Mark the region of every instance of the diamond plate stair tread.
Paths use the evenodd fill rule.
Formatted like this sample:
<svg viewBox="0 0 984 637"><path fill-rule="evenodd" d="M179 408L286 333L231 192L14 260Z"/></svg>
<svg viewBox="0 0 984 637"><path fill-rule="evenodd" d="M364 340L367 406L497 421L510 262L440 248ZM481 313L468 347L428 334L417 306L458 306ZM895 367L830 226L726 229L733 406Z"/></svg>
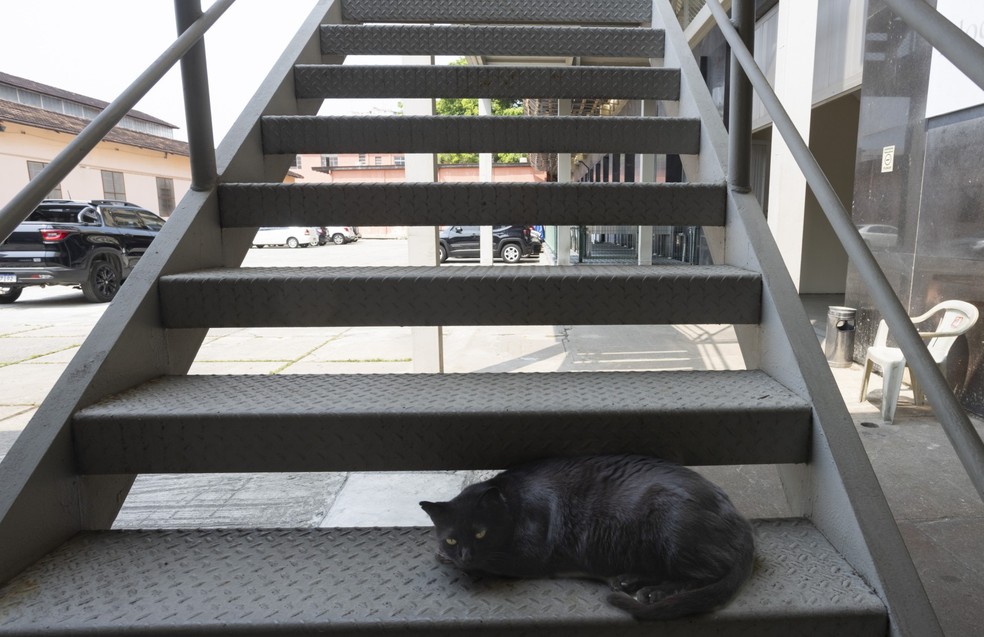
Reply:
<svg viewBox="0 0 984 637"><path fill-rule="evenodd" d="M685 225L722 226L725 221L726 191L724 184L644 183L605 184L601 183L468 184L429 183L333 184L223 184L218 188L223 227L355 225L374 226L400 225L433 226L446 224L450 218L461 225L523 224L528 222L529 210L535 210L537 221L545 225L589 225L602 222L612 225Z"/></svg>
<svg viewBox="0 0 984 637"><path fill-rule="evenodd" d="M809 404L760 371L682 371L678 372L612 372L444 374L228 376L183 376L162 378L81 410L75 417L75 439L80 465L85 473L128 473L494 469L541 457L595 453L647 453L690 465L777 463L800 463L809 460L811 411Z"/></svg>
<svg viewBox="0 0 984 637"><path fill-rule="evenodd" d="M335 267L282 267L217 269L163 276L160 281L161 313L166 327L264 327L611 324L753 324L759 321L761 302L761 275L730 266L581 266L570 268L540 267L532 264L511 266Z"/></svg>
<svg viewBox="0 0 984 637"><path fill-rule="evenodd" d="M581 98L679 100L679 70L659 68L488 66L388 66L297 65L294 70L295 94L300 98Z"/></svg>
<svg viewBox="0 0 984 637"><path fill-rule="evenodd" d="M103 635L140 627L141 634L291 634L380 635L395 632L420 635L478 634L597 636L604 635L744 635L767 636L809 635L870 636L887 634L884 605L811 524L799 519L755 520L759 561L752 577L729 606L709 615L662 623L638 622L604 602L607 586L586 580L510 580L470 577L434 560L431 530L422 528L133 531L82 532L0 589L0 634L11 635L44 632Z"/></svg>
<svg viewBox="0 0 984 637"><path fill-rule="evenodd" d="M344 0L341 7L345 22L430 22L434 23L485 22L594 24L618 24L622 23L639 24L649 22L652 14L651 0L606 0L600 3L594 0L468 0Z"/></svg>
<svg viewBox="0 0 984 637"><path fill-rule="evenodd" d="M322 54L365 55L435 55L564 56L663 58L665 37L663 31L649 28L599 27L440 25L325 25L320 28Z"/></svg>
<svg viewBox="0 0 984 637"><path fill-rule="evenodd" d="M699 119L662 117L539 117L413 116L391 117L357 116L263 116L261 122L264 154L343 153L538 152L588 153L592 152L697 154L699 150L700 123Z"/></svg>

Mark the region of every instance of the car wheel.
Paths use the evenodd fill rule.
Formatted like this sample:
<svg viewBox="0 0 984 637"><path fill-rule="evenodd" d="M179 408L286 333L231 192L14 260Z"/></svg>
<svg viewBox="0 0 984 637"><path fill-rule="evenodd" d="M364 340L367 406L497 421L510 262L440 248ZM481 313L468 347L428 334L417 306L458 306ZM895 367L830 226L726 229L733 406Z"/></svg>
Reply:
<svg viewBox="0 0 984 637"><path fill-rule="evenodd" d="M93 263L86 279L81 286L84 296L88 301L102 303L111 301L116 295L122 282L120 274L114 262L104 260Z"/></svg>
<svg viewBox="0 0 984 637"><path fill-rule="evenodd" d="M441 243L439 246L439 259L441 263L447 262L448 257L447 248Z"/></svg>
<svg viewBox="0 0 984 637"><path fill-rule="evenodd" d="M336 245L341 245L345 243L345 236L340 233L334 233L331 238L332 242Z"/></svg>
<svg viewBox="0 0 984 637"><path fill-rule="evenodd" d="M286 241L286 246L290 248L296 248L300 245L298 240L294 237L289 237Z"/></svg>
<svg viewBox="0 0 984 637"><path fill-rule="evenodd" d="M12 287L0 287L0 304L7 304L15 302L18 299L22 292L23 288L18 286L14 286Z"/></svg>
<svg viewBox="0 0 984 637"><path fill-rule="evenodd" d="M511 243L503 246L501 252L501 256L504 261L511 264L519 263L522 257L522 253L518 245Z"/></svg>

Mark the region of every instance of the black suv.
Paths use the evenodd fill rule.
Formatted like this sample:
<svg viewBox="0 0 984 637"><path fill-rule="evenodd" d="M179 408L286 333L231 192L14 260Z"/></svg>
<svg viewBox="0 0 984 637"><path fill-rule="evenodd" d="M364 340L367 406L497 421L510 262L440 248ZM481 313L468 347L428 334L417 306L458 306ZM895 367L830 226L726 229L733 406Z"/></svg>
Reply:
<svg viewBox="0 0 984 637"><path fill-rule="evenodd" d="M67 285L80 287L86 299L93 302L107 302L114 298L120 286L163 226L165 219L126 201L96 200L92 201L44 200L0 247L0 303L13 303L27 286Z"/></svg>
<svg viewBox="0 0 984 637"><path fill-rule="evenodd" d="M542 242L529 225L503 225L493 227L493 258L499 258L508 263L517 263L524 257L539 256ZM439 253L442 264L450 257L475 258L480 256L480 226L462 226L454 225L441 230L439 242Z"/></svg>

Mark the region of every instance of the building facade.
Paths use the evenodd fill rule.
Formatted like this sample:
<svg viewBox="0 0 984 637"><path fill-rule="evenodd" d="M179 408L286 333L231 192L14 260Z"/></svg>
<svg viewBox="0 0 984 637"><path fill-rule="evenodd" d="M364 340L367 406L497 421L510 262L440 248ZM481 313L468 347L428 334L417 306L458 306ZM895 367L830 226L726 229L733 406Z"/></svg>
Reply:
<svg viewBox="0 0 984 637"><path fill-rule="evenodd" d="M100 199L127 200L167 218L190 186L190 162L187 142L174 139L175 126L146 114L133 111L49 194L50 198L87 200ZM108 103L6 74L0 72L0 201L7 202L42 170Z"/></svg>

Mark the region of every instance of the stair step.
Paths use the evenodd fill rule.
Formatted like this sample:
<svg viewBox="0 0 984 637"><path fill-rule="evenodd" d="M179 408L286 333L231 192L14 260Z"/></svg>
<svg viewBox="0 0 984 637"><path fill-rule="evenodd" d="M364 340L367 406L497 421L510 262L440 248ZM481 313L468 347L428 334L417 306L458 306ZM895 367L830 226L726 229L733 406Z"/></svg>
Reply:
<svg viewBox="0 0 984 637"><path fill-rule="evenodd" d="M323 25L321 29L321 48L324 55L431 55L454 56L527 56L663 58L665 35L662 30L649 28L608 27L513 26L456 25Z"/></svg>
<svg viewBox="0 0 984 637"><path fill-rule="evenodd" d="M181 376L161 378L79 411L73 421L80 466L86 474L498 469L535 458L592 453L647 453L688 465L802 463L809 459L811 412L809 404L761 371L676 371L672 372L615 372L432 374Z"/></svg>
<svg viewBox="0 0 984 637"><path fill-rule="evenodd" d="M700 119L652 117L540 117L412 116L390 117L366 116L264 116L261 121L264 152L268 154L338 153L537 152L558 152L581 153L601 152L695 154L699 152Z"/></svg>
<svg viewBox="0 0 984 637"><path fill-rule="evenodd" d="M389 66L297 65L294 70L295 93L298 98L585 98L679 100L679 70L657 68L592 67L474 66Z"/></svg>
<svg viewBox="0 0 984 637"><path fill-rule="evenodd" d="M882 602L812 524L802 519L756 520L758 563L752 577L729 605L714 613L671 622L639 622L604 602L608 587L600 582L573 579L511 580L466 575L434 559L435 542L428 528L348 528L344 529L103 531L80 533L0 589L0 634L70 633L74 635L120 634L137 626L143 635L198 634L253 635L261 634L418 635L559 635L592 637L637 635L692 636L886 635L888 622Z"/></svg>
<svg viewBox="0 0 984 637"><path fill-rule="evenodd" d="M459 184L437 183L327 184L237 184L219 185L219 200L223 227L355 225L374 226L402 225L417 226L443 226L451 220L462 225L521 224L529 222L530 211L534 211L537 222L546 225L589 225L603 222L610 225L678 225L723 226L725 222L726 188L724 184L644 183L529 183Z"/></svg>
<svg viewBox="0 0 984 637"><path fill-rule="evenodd" d="M163 276L159 283L163 323L170 328L216 327L405 326L449 325L668 324L754 324L760 320L761 275L730 266L584 266L563 268L502 266L318 267L223 268Z"/></svg>
<svg viewBox="0 0 984 637"><path fill-rule="evenodd" d="M638 24L651 22L651 0L571 0L343 0L342 13L345 22L376 23L438 23L489 22L493 23Z"/></svg>

